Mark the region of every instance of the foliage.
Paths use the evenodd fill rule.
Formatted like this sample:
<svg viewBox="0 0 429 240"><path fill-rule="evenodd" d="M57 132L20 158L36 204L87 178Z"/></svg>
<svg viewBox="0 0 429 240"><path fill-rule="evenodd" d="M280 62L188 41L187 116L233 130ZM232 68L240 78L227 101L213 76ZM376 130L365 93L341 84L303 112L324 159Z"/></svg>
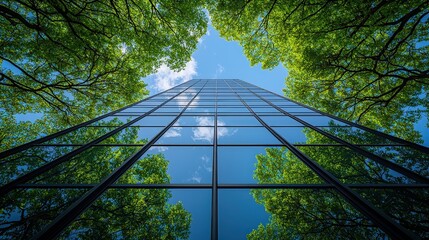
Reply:
<svg viewBox="0 0 429 240"><path fill-rule="evenodd" d="M53 121L55 131L84 121L111 110L139 100L146 96L148 92L141 78L154 72L162 63L174 69L181 69L188 61L200 38L206 32L207 18L202 9L200 1L171 1L167 0L95 1L47 1L19 0L2 2L0 6L0 109L9 120L13 119L15 114L34 113L44 113L45 117L37 124L47 127ZM11 130L2 125L2 132Z"/></svg>
<svg viewBox="0 0 429 240"><path fill-rule="evenodd" d="M281 63L288 69L289 75L286 80L285 94L291 98L345 118L398 135L412 141L419 137L411 126L421 117L417 106L427 107L429 102L427 97L429 80L428 57L429 53L428 23L429 9L427 0L399 1L378 1L278 0L246 1L222 0L209 7L213 24L224 38L237 41L243 46L245 54L252 64L262 63L262 67L271 68Z"/></svg>

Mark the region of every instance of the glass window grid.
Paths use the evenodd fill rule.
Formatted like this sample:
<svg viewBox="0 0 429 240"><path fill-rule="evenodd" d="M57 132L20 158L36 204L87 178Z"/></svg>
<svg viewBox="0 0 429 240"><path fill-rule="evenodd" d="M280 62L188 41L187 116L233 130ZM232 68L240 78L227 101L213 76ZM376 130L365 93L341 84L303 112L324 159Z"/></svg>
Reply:
<svg viewBox="0 0 429 240"><path fill-rule="evenodd" d="M232 84L234 89L233 90L238 93L242 100L254 108L252 105L252 101L255 102L255 106L259 105L258 101L261 101L261 97L272 104L283 101L288 101L283 98L270 93L266 91L245 83L241 81L237 80L233 80L234 84ZM197 81L191 81L181 87L176 87L174 91L167 91L168 95L161 96L152 98L134 105L129 109L147 108L150 106L156 108L164 102L158 101L167 97L174 97L182 91L186 91L187 87L193 86L191 84L199 83ZM295 104L296 103L288 102L286 103L276 105L283 109L290 109L297 108L301 110L312 112L312 115L306 112L297 112L291 115L299 117L300 116L319 116L324 114L318 113L306 108ZM220 184L216 182L206 185L208 186L198 186L198 184L191 185L187 186L183 185L182 188L190 188L188 189L201 188L212 189L213 191L217 191L224 188L234 189L234 186L228 185L228 186ZM195 90L202 90L198 88L205 86L203 85L195 85L191 92L180 95L172 101L178 100L184 105L189 103L190 98L195 97L196 93ZM216 95L217 97L218 107L221 106L222 102L230 102L230 99L226 99L222 100L218 98L224 94L213 94L214 98L210 95L200 96L204 99L198 101L204 102L211 103L216 100ZM396 188L395 184L387 186L383 186L380 184L373 186L370 184L358 186L343 184L343 185L351 187L353 189L358 189L371 187L375 187L380 189L389 188ZM216 93L216 84L220 81L220 82L224 81L226 83L222 85L222 90L225 91L226 95L231 96L233 99L231 92L227 91L230 86L226 87L230 81L219 80L215 84L211 84L209 89L212 93ZM184 108L184 112L158 113L152 113L151 116L161 116L166 115L175 117L179 115L187 115ZM382 144L377 146L393 146L397 145L400 146L415 147L414 145L409 143L405 142L399 140L400 143L395 142L391 142L388 144ZM248 144L250 145L242 144L232 144L229 146L285 146L282 144L272 144L268 145L263 143L259 144ZM271 186L257 185L253 184L245 184L245 186L235 186L236 189L238 187L243 188L271 188ZM216 112L209 115L214 117L219 116L226 116L243 115L243 113L226 113ZM257 113L251 112L245 114L247 115L272 116L277 116L277 114L269 113L258 113L255 111ZM274 188L285 189L290 188L295 186L284 184L280 184ZM204 146L213 146L216 150L218 146L228 146L228 144L219 144L215 142L212 144L207 144ZM350 144L358 149L363 146L368 146L375 145L377 144ZM112 113L106 116L117 116L126 113L125 109L120 113ZM303 186L303 188L314 189L318 188L317 186L309 185L307 186ZM39 143L32 143L31 146L38 146L46 144L46 142ZM296 146L305 146L310 147L314 145L310 144L296 144ZM333 188L333 186L329 184L325 184L319 186L324 187ZM212 219L217 213L216 209L212 209ZM22 188L22 186L15 185L10 189L13 190L18 188ZM157 145L152 142L152 146L170 146L167 144L162 145ZM110 189L119 187L113 184L108 187ZM408 188L415 188L415 184L409 184ZM404 186L398 184L397 188L404 189ZM386 137L383 134L375 132L376 135L380 135L382 137ZM140 186L134 186L140 188L146 188L147 186L142 185ZM135 114L129 115L134 117L139 116L141 117L141 115ZM44 186L50 188L59 188L56 186ZM33 189L32 186L28 186L24 189ZM93 143L92 146L100 145L100 143ZM228 105L228 108L236 108L232 105ZM332 144L330 145L344 146L346 145L336 144ZM180 144L171 144L171 146L180 146ZM207 81L203 80L199 80L206 83L213 80ZM170 189L173 185L170 188L167 184L165 188ZM199 113L192 116L201 116ZM244 89L240 87L249 87L248 89ZM320 127L322 125L313 125L316 127ZM27 183L29 181L25 181L20 185ZM94 126L95 129L102 126ZM50 168L47 168L43 170L45 172ZM216 203L212 207L217 208ZM216 163L216 158L212 160ZM194 146L193 144L189 144L189 146ZM244 107L244 105L240 105L240 107ZM359 152L355 149L351 150ZM94 124L94 122L90 122L92 123L87 124ZM190 127L197 127L195 126L187 126ZM86 203L91 205L91 202ZM359 128L361 126L354 126ZM394 141L398 139L393 138ZM86 145L81 144L82 147ZM213 175L218 174L214 172ZM165 107L168 107L167 103ZM74 144L77 146L80 144ZM215 198L214 201L218 201ZM170 103L172 106L173 102ZM236 127L241 127L239 126L233 126ZM83 187L81 186L75 186L78 187ZM239 90L236 88L241 88ZM204 90L200 92L201 94ZM287 112L294 113L289 111ZM216 188L213 187L216 185ZM215 125L215 129L217 128ZM62 144L58 144L59 146ZM61 189L60 185L59 189ZM185 96L187 97L180 97ZM213 231L212 234L213 237Z"/></svg>

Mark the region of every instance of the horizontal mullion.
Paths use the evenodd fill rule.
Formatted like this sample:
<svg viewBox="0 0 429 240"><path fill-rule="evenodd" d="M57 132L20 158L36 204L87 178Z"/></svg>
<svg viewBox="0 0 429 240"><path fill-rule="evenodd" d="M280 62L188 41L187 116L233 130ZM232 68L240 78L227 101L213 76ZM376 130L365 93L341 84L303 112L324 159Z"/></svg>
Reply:
<svg viewBox="0 0 429 240"><path fill-rule="evenodd" d="M218 184L217 187L225 189L330 189L335 187L330 184ZM178 188L196 188L194 189L206 188L207 189L212 188L213 184L114 184L107 188L135 188L162 189L169 188L173 189ZM350 188L363 189L402 189L406 188L429 189L429 184L344 184ZM49 188L93 188L97 184L20 184L15 187L20 188L40 188L44 189Z"/></svg>

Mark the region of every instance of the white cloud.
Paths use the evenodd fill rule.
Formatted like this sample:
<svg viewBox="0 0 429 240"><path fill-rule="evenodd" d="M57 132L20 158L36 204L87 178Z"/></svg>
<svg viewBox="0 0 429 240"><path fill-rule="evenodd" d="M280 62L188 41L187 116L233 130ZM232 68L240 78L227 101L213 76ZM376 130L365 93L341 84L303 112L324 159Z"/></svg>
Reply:
<svg viewBox="0 0 429 240"><path fill-rule="evenodd" d="M201 183L203 176L210 176L209 172L210 174L212 171L211 162L211 158L205 155L201 157L201 162L197 169L193 172L192 177L187 180L191 182Z"/></svg>
<svg viewBox="0 0 429 240"><path fill-rule="evenodd" d="M212 172L212 170L210 158L204 155L204 156L201 157L202 161L203 168L208 172Z"/></svg>
<svg viewBox="0 0 429 240"><path fill-rule="evenodd" d="M181 136L180 130L183 128L180 127L174 127L170 128L165 134L164 137L170 138L171 137L177 137Z"/></svg>
<svg viewBox="0 0 429 240"><path fill-rule="evenodd" d="M190 182L194 182L201 183L202 177L197 176L193 176L190 180L192 181Z"/></svg>
<svg viewBox="0 0 429 240"><path fill-rule="evenodd" d="M196 140L204 140L208 142L212 142L213 140L213 128L209 127L194 127L196 128L192 128L193 133L193 137L191 138L195 141Z"/></svg>
<svg viewBox="0 0 429 240"><path fill-rule="evenodd" d="M196 127L192 129L193 133L193 140L204 140L209 142L213 141L214 134L213 129L212 127ZM207 117L196 117L196 121L199 126L213 126L214 122L215 121L211 118ZM218 137L228 136L233 135L239 130L234 128L231 132L229 128L222 127L224 128L219 128L217 129L217 133ZM225 126L225 123L221 121L218 121L218 126Z"/></svg>
<svg viewBox="0 0 429 240"><path fill-rule="evenodd" d="M183 70L176 72L170 69L167 65L163 64L160 66L155 74L153 74L154 78L154 85L152 88L159 91L163 91L171 88L179 84L189 80L193 78L193 77L197 75L197 63L194 58L191 58L191 61L188 62Z"/></svg>
<svg viewBox="0 0 429 240"><path fill-rule="evenodd" d="M154 147L153 149L159 152L164 152L168 150L168 147Z"/></svg>
<svg viewBox="0 0 429 240"><path fill-rule="evenodd" d="M217 64L217 66L214 76L214 78L218 78L224 71L225 69L221 64Z"/></svg>

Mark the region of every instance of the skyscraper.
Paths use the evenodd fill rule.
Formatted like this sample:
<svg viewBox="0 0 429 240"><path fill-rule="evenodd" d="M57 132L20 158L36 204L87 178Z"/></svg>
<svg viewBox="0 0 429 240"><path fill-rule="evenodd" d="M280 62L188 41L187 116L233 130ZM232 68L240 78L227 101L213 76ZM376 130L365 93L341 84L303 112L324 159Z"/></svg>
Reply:
<svg viewBox="0 0 429 240"><path fill-rule="evenodd" d="M1 153L1 217L0 232L3 238L105 238L167 239L176 238L207 239L238 239L247 237L253 239L353 238L358 239L406 239L429 238L428 190L429 186L429 152L428 148L326 114L240 80L201 80L195 79L126 107L79 125Z"/></svg>

